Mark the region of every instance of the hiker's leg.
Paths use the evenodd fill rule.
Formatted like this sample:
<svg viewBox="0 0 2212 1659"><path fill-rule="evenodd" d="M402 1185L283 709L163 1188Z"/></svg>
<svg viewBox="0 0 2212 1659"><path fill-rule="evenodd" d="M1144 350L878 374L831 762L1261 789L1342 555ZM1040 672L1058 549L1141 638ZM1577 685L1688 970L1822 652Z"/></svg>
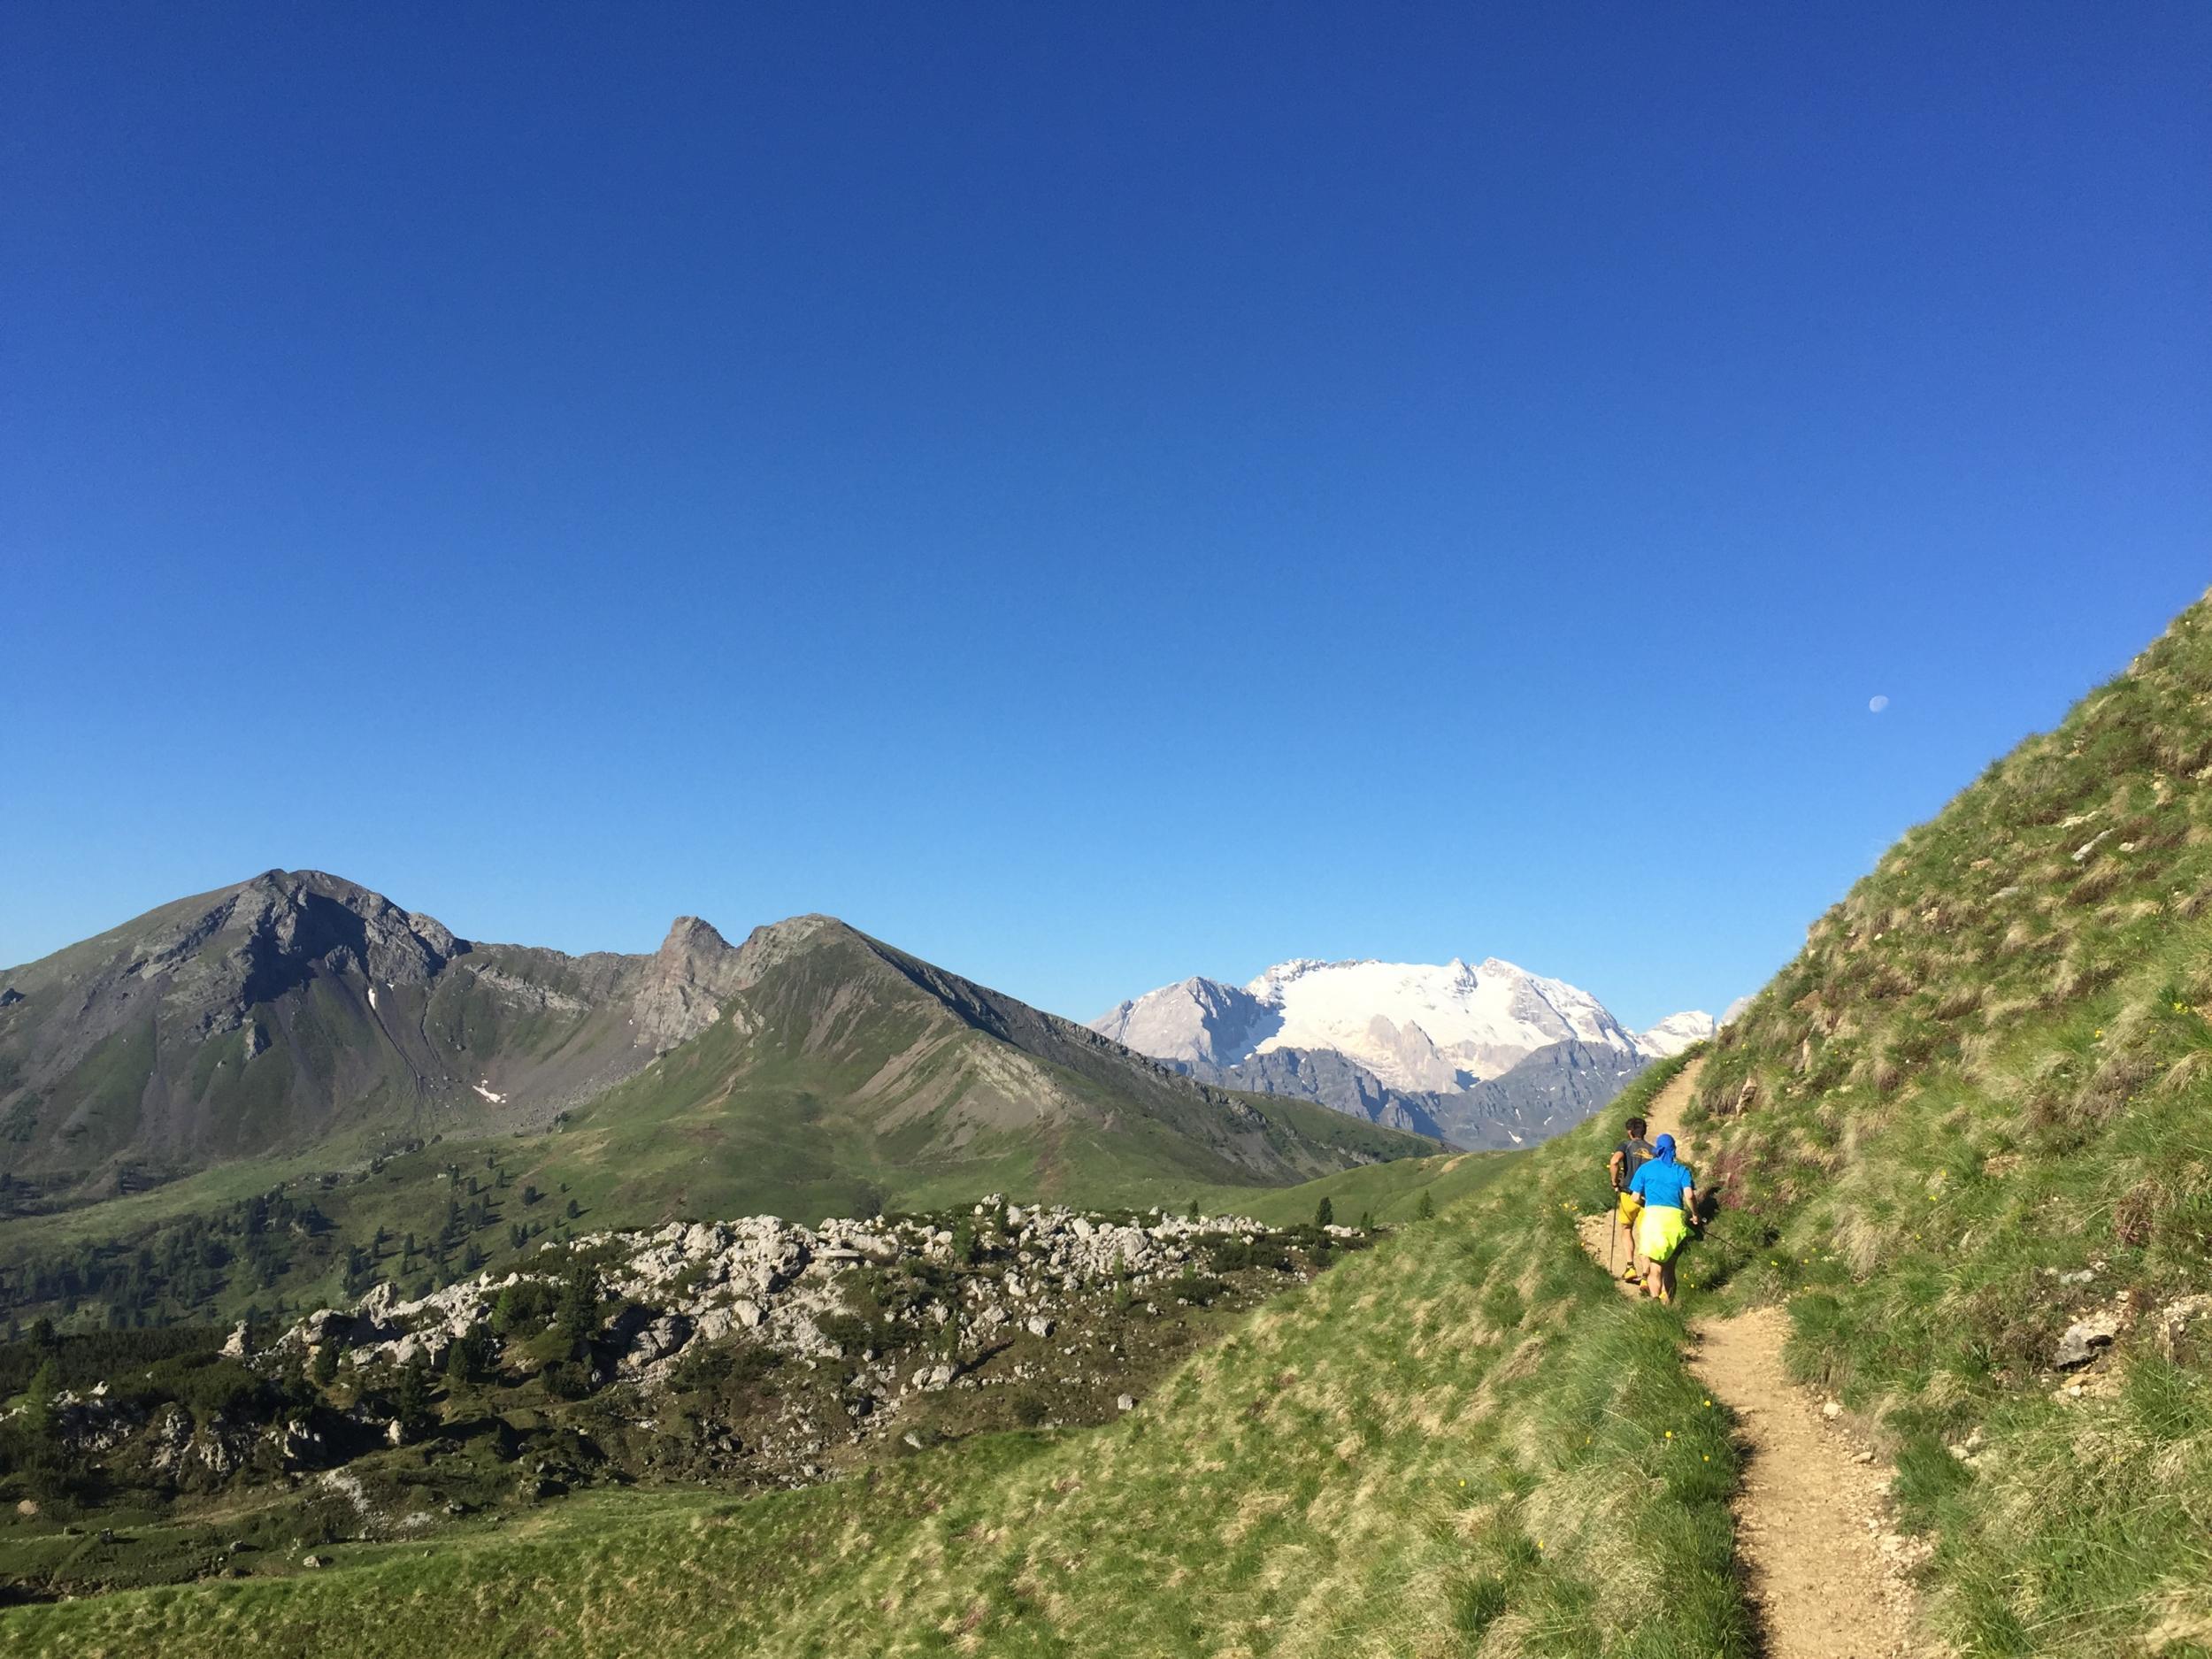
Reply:
<svg viewBox="0 0 2212 1659"><path fill-rule="evenodd" d="M1659 1265L1658 1273L1661 1288L1661 1299L1670 1308L1675 1304L1677 1296L1675 1266L1674 1259L1671 1258L1665 1263Z"/></svg>

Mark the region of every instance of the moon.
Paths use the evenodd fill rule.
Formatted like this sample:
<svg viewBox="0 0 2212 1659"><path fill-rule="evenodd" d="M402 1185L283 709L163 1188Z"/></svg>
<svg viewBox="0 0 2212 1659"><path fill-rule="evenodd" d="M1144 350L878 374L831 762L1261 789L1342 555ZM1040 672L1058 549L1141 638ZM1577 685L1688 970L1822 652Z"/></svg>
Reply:
<svg viewBox="0 0 2212 1659"><path fill-rule="evenodd" d="M1868 705L1870 711L1878 715L1883 711L1889 706L1890 699L1886 695L1877 695L1870 699Z"/></svg>

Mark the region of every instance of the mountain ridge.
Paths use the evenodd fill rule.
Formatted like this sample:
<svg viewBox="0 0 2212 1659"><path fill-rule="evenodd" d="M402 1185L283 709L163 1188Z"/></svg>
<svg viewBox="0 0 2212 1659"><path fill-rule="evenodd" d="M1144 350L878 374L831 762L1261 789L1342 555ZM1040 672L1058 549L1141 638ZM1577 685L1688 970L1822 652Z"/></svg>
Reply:
<svg viewBox="0 0 2212 1659"><path fill-rule="evenodd" d="M434 1141L521 1137L518 1171L590 1195L596 1209L644 1222L698 1211L862 1210L925 1193L941 1202L990 1190L1086 1199L1295 1181L1367 1161L1434 1150L1434 1143L1201 1081L819 914L760 925L734 945L698 917L678 917L654 953L585 955L470 941L343 878L306 871L271 872L165 906L2 977L17 995L0 1010L0 1142L11 1155L0 1205L35 1255L35 1217L166 1187L188 1202L197 1174L272 1159L354 1170Z"/></svg>

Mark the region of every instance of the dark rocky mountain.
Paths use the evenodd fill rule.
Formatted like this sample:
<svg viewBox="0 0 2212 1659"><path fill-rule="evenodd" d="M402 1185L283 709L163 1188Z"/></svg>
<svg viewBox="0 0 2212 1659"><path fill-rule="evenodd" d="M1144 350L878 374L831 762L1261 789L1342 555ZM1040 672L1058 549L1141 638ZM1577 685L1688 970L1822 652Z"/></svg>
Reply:
<svg viewBox="0 0 2212 1659"><path fill-rule="evenodd" d="M735 953L705 924L680 919L662 950L651 956L587 955L473 942L366 889L321 872L273 872L172 904L0 978L17 997L0 1011L0 1137L16 1174L51 1187L129 1186L227 1158L296 1149L340 1135L373 1142L475 1125L529 1128L605 1089L703 1027Z"/></svg>
<svg viewBox="0 0 2212 1659"><path fill-rule="evenodd" d="M1351 1152L1331 1125L1311 1134L1225 1093L1197 1085L1110 1041L906 956L824 917L762 927L734 949L706 923L683 917L653 955L586 954L470 941L365 888L320 872L273 872L166 906L42 960L0 974L0 1143L18 1196L29 1187L42 1204L111 1196L223 1161L297 1153L363 1156L435 1134L533 1133L595 1102L592 1123L619 1142L623 1113L655 1124L677 1110L749 1120L757 1133L781 1137L791 1124L836 1121L856 1135L868 1162L951 1156L981 1137L1030 1134L1101 1140L1097 1156L1218 1180L1294 1179L1384 1151Z"/></svg>
<svg viewBox="0 0 2212 1659"><path fill-rule="evenodd" d="M1525 1146L1571 1129L1604 1106L1651 1062L1646 1056L1604 1046L1567 1041L1536 1051L1504 1074L1439 1098L1433 1114L1447 1140L1478 1150Z"/></svg>

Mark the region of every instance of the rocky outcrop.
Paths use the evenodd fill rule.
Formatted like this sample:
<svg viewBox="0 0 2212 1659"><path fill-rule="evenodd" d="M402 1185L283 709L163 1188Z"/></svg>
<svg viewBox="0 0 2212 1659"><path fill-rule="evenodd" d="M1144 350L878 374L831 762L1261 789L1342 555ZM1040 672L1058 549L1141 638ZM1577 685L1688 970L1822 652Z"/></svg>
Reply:
<svg viewBox="0 0 2212 1659"><path fill-rule="evenodd" d="M280 1373L334 1343L367 1399L385 1397L396 1368L419 1363L436 1369L465 1334L488 1335L505 1292L530 1286L544 1307L579 1263L590 1263L610 1304L589 1343L588 1386L635 1386L648 1403L690 1356L710 1348L757 1348L825 1379L849 1376L836 1397L846 1439L866 1440L887 1434L907 1402L951 1388L1024 1384L1047 1377L1074 1327L1094 1331L1102 1310L1118 1306L1156 1314L1189 1283L1222 1284L1213 1274L1225 1248L1248 1268L1254 1250L1268 1251L1279 1271L1302 1271L1277 1233L1242 1217L1113 1216L990 1200L953 1217L886 1219L831 1218L810 1227L764 1216L587 1235L541 1251L527 1271L482 1276L410 1300L381 1284L352 1309L319 1312L270 1343L252 1363ZM750 1457L780 1457L794 1471L822 1453L821 1401L807 1407L795 1392L780 1433L754 1433ZM876 1287L891 1282L928 1289L875 1308ZM1328 1230L1333 1241L1354 1245L1365 1235L1341 1226ZM978 1373L985 1361L1012 1351L1002 1370ZM494 1366L523 1363L494 1345Z"/></svg>
<svg viewBox="0 0 2212 1659"><path fill-rule="evenodd" d="M741 970L739 954L713 926L694 917L678 917L660 948L646 964L634 1001L634 1018L640 1036L660 1053L675 1047L712 1025L723 1002L737 987Z"/></svg>

